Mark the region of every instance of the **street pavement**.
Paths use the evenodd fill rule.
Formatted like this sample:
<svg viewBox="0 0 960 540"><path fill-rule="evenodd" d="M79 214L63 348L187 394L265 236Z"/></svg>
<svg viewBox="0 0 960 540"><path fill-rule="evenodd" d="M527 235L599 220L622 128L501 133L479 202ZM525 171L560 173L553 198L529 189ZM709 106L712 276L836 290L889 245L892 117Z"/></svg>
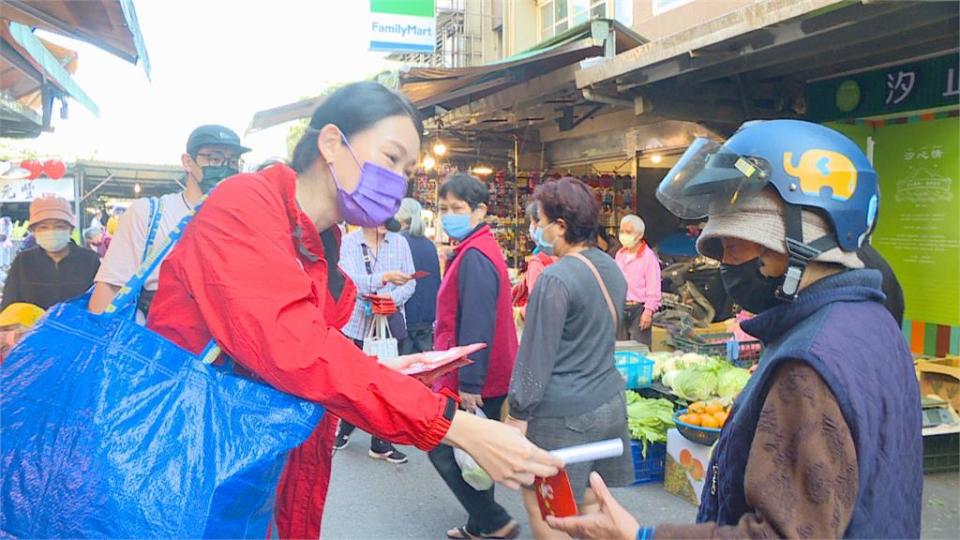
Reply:
<svg viewBox="0 0 960 540"><path fill-rule="evenodd" d="M349 447L335 455L332 480L324 514L322 537L327 540L442 539L447 529L465 524L466 514L430 464L426 454L412 448L402 448L410 457L410 462L403 465L393 465L368 458L369 437L357 430L352 438ZM958 538L960 529L960 473L953 472L925 476L923 527L923 538ZM617 499L643 523L654 524L661 522L694 522L697 507L661 489L663 484L649 484L612 490ZM497 499L522 525L521 538L532 539L519 493L497 486Z"/></svg>

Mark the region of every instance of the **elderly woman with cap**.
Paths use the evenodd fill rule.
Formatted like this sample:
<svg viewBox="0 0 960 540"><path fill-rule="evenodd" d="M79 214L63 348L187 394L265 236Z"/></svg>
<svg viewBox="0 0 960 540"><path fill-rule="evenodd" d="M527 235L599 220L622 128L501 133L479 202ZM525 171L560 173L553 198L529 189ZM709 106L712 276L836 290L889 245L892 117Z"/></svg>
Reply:
<svg viewBox="0 0 960 540"><path fill-rule="evenodd" d="M1 309L18 302L33 304L44 309L81 294L91 287L100 263L97 254L74 243L70 238L76 225L76 219L68 201L53 195L44 195L33 200L30 207L30 230L38 245L20 252L13 261L4 286Z"/></svg>
<svg viewBox="0 0 960 540"><path fill-rule="evenodd" d="M613 500L599 476L591 480L603 511L551 522L553 526L585 538L919 538L923 483L923 452L920 396L911 355L900 329L884 306L880 272L864 268L856 253L875 225L879 197L876 172L857 144L825 126L792 120L747 123L725 143L697 139L659 186L658 199L679 218L710 218L696 246L703 255L720 260L724 287L739 305L758 315L741 326L766 345L757 369L735 401L711 455L696 524L642 526Z"/></svg>
<svg viewBox="0 0 960 540"><path fill-rule="evenodd" d="M658 256L647 244L645 238L645 223L640 217L632 214L623 217L620 225L619 240L623 247L616 254L615 261L627 280L628 289L623 321L618 339L630 339L649 345L652 340L651 330L653 314L658 310L661 304L661 274Z"/></svg>

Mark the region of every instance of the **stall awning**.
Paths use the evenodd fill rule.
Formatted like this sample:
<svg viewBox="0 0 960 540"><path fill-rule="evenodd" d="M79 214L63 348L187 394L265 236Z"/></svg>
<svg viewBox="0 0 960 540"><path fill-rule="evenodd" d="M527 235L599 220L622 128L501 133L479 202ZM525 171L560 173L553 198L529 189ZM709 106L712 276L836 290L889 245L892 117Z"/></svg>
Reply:
<svg viewBox="0 0 960 540"><path fill-rule="evenodd" d="M603 55L605 46L611 47L611 53L629 50L648 41L620 23L612 20L593 20L573 28L527 51L491 64L473 67L444 69L436 68L414 68L400 75L400 89L421 110L430 113L429 108L438 106L448 110L514 85L520 82L578 62L587 58ZM608 43L607 38L613 33L615 41Z"/></svg>
<svg viewBox="0 0 960 540"><path fill-rule="evenodd" d="M956 2L899 1L895 2L816 0L761 0L715 19L608 59L575 74L578 87L633 101L636 115L658 115L683 120L695 119L736 126L745 119L792 116L801 117L807 112L802 90L807 83L820 79L955 51L960 40L960 18Z"/></svg>
<svg viewBox="0 0 960 540"><path fill-rule="evenodd" d="M150 62L132 0L3 0L2 17L31 27L41 29L90 43L114 55L133 63L141 62L145 73L150 77Z"/></svg>
<svg viewBox="0 0 960 540"><path fill-rule="evenodd" d="M539 75L574 64L586 58L604 55L606 47L610 47L610 53L621 52L645 43L646 39L616 21L599 19L584 23L550 39L529 50L493 63L465 68L412 68L397 74L399 89L428 117L436 113L435 107L450 109L494 93ZM289 121L308 117L322 100L320 96L255 113L247 132L263 129ZM607 42L612 34L615 40Z"/></svg>
<svg viewBox="0 0 960 540"><path fill-rule="evenodd" d="M74 167L74 173L79 182L79 189L81 200L87 200L93 197L101 196L124 199L131 199L147 196L158 196L178 191L183 189L182 179L184 175L182 167L174 165L161 165L92 161L77 161Z"/></svg>
<svg viewBox="0 0 960 540"><path fill-rule="evenodd" d="M12 21L2 21L7 24L0 23L0 32L4 42L18 53L22 58L26 60L40 73L42 78L37 82L39 86L45 78L52 79L60 89L94 114L99 116L99 108L76 82L62 62L48 47L49 42L45 43L38 38L28 26ZM18 81L3 79L2 88L16 97L20 88L11 87L7 84L15 85ZM63 48L57 47L58 51L72 53L75 62L76 53ZM4 57L8 57L6 47L4 51ZM22 76L19 82L26 82ZM36 91L36 87L31 90Z"/></svg>

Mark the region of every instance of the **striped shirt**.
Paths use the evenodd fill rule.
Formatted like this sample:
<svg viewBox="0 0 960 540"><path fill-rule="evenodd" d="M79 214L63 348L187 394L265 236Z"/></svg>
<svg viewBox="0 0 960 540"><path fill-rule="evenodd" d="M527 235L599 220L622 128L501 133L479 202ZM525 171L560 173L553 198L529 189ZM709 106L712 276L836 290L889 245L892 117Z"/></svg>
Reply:
<svg viewBox="0 0 960 540"><path fill-rule="evenodd" d="M350 320L342 330L345 335L355 340L363 340L372 317L366 315L363 296L367 294L389 294L403 313L403 306L415 292L416 282L412 280L401 286L383 282L383 274L396 270L410 275L415 271L410 248L405 238L400 234L387 232L379 247L379 251L365 240L362 229L343 236L340 253L340 267L357 286L357 302ZM369 253L372 274L368 273L364 260L364 245Z"/></svg>

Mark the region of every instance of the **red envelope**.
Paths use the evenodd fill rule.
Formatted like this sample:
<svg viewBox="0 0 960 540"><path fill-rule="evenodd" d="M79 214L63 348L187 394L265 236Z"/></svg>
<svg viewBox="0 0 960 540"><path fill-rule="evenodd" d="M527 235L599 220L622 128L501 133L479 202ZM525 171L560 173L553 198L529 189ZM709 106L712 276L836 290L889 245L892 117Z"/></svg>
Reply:
<svg viewBox="0 0 960 540"><path fill-rule="evenodd" d="M472 363L466 356L486 347L484 343L455 347L444 351L430 351L421 353L425 361L414 365L400 371L401 373L412 376L429 385L437 378L451 371Z"/></svg>
<svg viewBox="0 0 960 540"><path fill-rule="evenodd" d="M415 272L411 275L412 279L416 280L424 278L430 275L430 272L424 271L420 270L422 271L417 271Z"/></svg>
<svg viewBox="0 0 960 540"><path fill-rule="evenodd" d="M543 520L549 516L560 517L569 517L578 515L578 510L572 488L567 474L562 468L557 475L547 478L535 477L534 488Z"/></svg>

